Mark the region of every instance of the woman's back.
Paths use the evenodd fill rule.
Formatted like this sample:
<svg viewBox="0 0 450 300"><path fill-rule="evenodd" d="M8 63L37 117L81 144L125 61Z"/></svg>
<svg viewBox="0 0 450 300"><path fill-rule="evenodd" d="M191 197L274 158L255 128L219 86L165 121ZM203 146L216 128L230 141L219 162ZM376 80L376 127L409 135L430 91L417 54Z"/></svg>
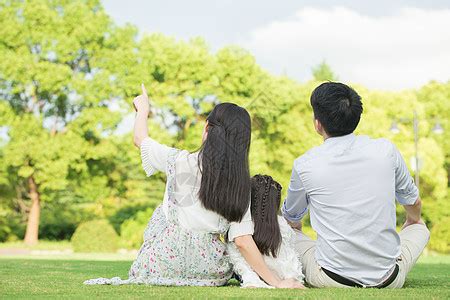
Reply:
<svg viewBox="0 0 450 300"><path fill-rule="evenodd" d="M249 207L241 222L239 227L232 221L229 225L227 220L218 214L210 210L205 209L200 200L198 194L200 187L202 174L199 169L198 158L198 152L192 153L185 150L177 151L175 159L173 200L177 203L178 219L180 225L186 229L201 232L219 233L224 235L223 228L224 224L231 232L236 234L246 228L252 229L248 233L252 233L253 226ZM152 175L157 169L163 171L163 168L168 168L166 162L169 155L174 149L161 144L150 138L145 138L141 145L141 150L142 164L147 176ZM167 184L163 202L163 211L167 218L168 215L168 189L171 187Z"/></svg>
<svg viewBox="0 0 450 300"><path fill-rule="evenodd" d="M198 167L194 164L196 155L162 145L147 137L141 144L142 161L144 169L149 176L158 170L162 172L164 167L167 178L166 189L163 202L155 211L144 233L144 241L140 249L138 256L131 266L129 273L129 279L123 280L119 278L108 279L100 278L86 281L85 284L138 284L192 286L220 286L226 284L232 274L232 267L226 252L226 247L220 238L220 234L226 234L233 225L215 212L209 211L202 207L196 193L199 176Z"/></svg>
<svg viewBox="0 0 450 300"><path fill-rule="evenodd" d="M135 126L134 143L141 149L142 165L148 177L158 171L166 172L167 180L163 203L154 212L144 234L144 240L138 255L129 272L129 279L123 281L119 278L109 279L102 278L88 281L85 284L136 284L214 286L225 285L231 276L232 269L221 234L233 239L236 234L243 235L253 234L253 229L249 207L250 193L248 163L248 155L250 143L250 117L245 109L231 103L218 104L208 116L203 135L202 147L199 152L193 154L163 145L148 137L148 127L147 120L149 112L148 96L143 85L143 94L133 101L137 111ZM250 225L242 226L242 220ZM235 123L236 118L243 122Z"/></svg>

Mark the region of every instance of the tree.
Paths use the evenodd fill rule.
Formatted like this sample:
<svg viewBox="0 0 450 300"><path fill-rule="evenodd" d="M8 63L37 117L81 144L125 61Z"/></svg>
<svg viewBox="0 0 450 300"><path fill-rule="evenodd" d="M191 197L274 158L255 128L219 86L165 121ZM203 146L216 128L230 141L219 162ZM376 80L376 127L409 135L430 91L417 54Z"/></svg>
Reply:
<svg viewBox="0 0 450 300"><path fill-rule="evenodd" d="M445 156L445 165L448 178L450 179L450 124L449 120L450 110L450 81L442 83L432 81L418 90L417 95L418 100L424 105L425 113L424 117L428 119L426 130L427 136L436 140L443 149ZM440 125L443 131L439 134L437 134L432 130L435 125Z"/></svg>
<svg viewBox="0 0 450 300"><path fill-rule="evenodd" d="M324 61L321 62L321 63L316 66L312 68L312 72L314 80L319 81L336 81L339 79L338 78L332 70L330 66Z"/></svg>
<svg viewBox="0 0 450 300"><path fill-rule="evenodd" d="M8 170L10 185L20 191L17 198L29 199L31 203L26 209L28 217L25 241L28 245L37 243L41 201L54 201L57 195L72 186L75 180L80 187L83 180L96 183L95 192L102 192L101 186L108 187L105 162L114 152L113 144L106 137L110 135L120 120L120 114L108 109L113 99L122 99L131 92L124 83L115 84L117 63L121 63L122 73L133 73L135 63L130 55L135 47L135 31L132 27L116 28L100 5L99 1L52 1L35 0L31 1L1 1L0 6L0 98L2 102L2 117L0 125L7 125L9 141L5 147L3 160Z"/></svg>

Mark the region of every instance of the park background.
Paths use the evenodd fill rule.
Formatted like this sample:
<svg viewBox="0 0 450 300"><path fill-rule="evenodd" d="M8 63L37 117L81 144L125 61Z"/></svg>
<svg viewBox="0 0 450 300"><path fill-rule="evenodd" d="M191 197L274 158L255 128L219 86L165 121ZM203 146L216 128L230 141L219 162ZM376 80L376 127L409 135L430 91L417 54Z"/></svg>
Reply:
<svg viewBox="0 0 450 300"><path fill-rule="evenodd" d="M316 58L306 55L303 62L287 61L280 54L280 69L267 60L267 54L272 49L261 31L256 31L246 47L218 43L221 32L215 32L213 48L203 37L189 37L143 29L134 25L133 20L122 20L120 10L124 11L140 1L123 2L105 1L105 5L116 18L112 18L101 2L94 0L42 0L16 1L0 0L0 250L50 250L72 252L115 252L119 249L137 250L140 245L144 229L154 209L162 199L166 179L161 173L147 178L141 168L139 152L132 143L133 98L139 93L140 83L145 83L154 107L149 123L151 137L163 143L192 151L199 149L204 120L216 103L233 102L248 109L252 117L253 129L250 159L251 173L270 174L283 185L285 194L294 159L322 142L314 131L309 97L312 90L323 81L340 80L350 84L363 98L364 112L357 133L389 139L398 146L411 171L415 176L413 114L417 112L420 189L423 202L423 218L432 231L427 253L450 253L450 212L449 191L450 155L450 37L448 33L449 7L439 7L431 15L432 8L401 10L406 19L426 15L435 21L412 28L409 37L428 38L420 49L408 46L413 54L404 53L393 61L387 49L374 54L378 38L363 45L366 49L354 46L356 73L344 68L353 62L336 56L334 49L341 42L338 37L323 43L327 36L339 36L330 24L317 40ZM364 67L364 57L359 53L366 51L371 55L385 57L388 65L387 69ZM348 16L356 13L348 8L330 7L324 11ZM285 25L296 20L274 22L266 28L270 33L278 27L285 33ZM353 43L358 46L358 39L368 40L354 27ZM285 55L298 51L297 59L302 60L302 43ZM313 17L322 18L320 9L309 8ZM419 60L416 56L427 52L431 48L437 51ZM378 17L363 16L362 22L376 22ZM398 226L404 221L403 210L398 208ZM396 34L386 42L396 48ZM253 45L261 37L266 48ZM314 236L307 219L305 231ZM306 9L297 13L297 18L305 17ZM210 16L203 26L207 28L214 18ZM305 42L305 48L314 49L314 43ZM388 22L398 34L403 30ZM316 26L321 27L327 22L322 20ZM382 78L371 82L370 77Z"/></svg>

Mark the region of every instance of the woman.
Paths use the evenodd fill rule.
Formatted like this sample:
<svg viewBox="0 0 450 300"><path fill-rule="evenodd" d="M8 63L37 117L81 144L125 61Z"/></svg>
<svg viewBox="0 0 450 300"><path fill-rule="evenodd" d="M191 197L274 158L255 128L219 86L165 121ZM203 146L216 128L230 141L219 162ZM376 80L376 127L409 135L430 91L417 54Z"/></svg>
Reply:
<svg viewBox="0 0 450 300"><path fill-rule="evenodd" d="M150 111L148 95L142 84L142 94L134 99L134 105L137 112L134 130L134 143L141 150L142 164L148 177L158 171L166 172L167 178L166 189L162 205L155 210L144 234L144 242L129 272L129 279L123 280L117 277L110 279L101 278L86 281L85 284L131 284L217 286L226 284L232 275L232 267L226 252L226 247L219 235L228 235L228 239L233 240L239 236L245 236L253 233L253 226L249 209L250 193L250 178L248 164L251 130L250 117L245 109L231 103L218 104L209 115L204 129L202 146L199 152L193 153L183 150L179 150L160 144L148 136L147 119ZM293 284L290 280L282 281L264 274L275 286L292 288Z"/></svg>

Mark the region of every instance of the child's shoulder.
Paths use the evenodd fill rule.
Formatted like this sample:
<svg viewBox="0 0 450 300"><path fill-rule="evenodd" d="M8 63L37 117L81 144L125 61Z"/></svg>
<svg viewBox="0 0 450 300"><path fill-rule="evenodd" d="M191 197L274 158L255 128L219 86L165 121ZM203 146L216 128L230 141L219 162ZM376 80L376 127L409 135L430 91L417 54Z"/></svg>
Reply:
<svg viewBox="0 0 450 300"><path fill-rule="evenodd" d="M286 220L283 216L279 215L277 216L278 218L278 222L280 226L281 229L281 226L289 226Z"/></svg>
<svg viewBox="0 0 450 300"><path fill-rule="evenodd" d="M293 230L289 224L288 224L286 219L282 216L278 216L278 221L282 238L283 240L287 240L291 239L292 235L294 234Z"/></svg>

